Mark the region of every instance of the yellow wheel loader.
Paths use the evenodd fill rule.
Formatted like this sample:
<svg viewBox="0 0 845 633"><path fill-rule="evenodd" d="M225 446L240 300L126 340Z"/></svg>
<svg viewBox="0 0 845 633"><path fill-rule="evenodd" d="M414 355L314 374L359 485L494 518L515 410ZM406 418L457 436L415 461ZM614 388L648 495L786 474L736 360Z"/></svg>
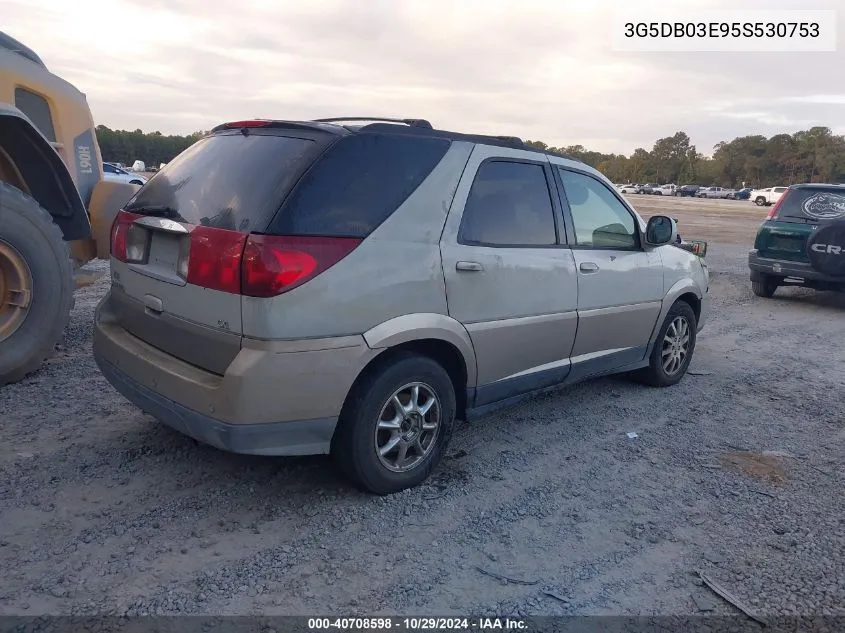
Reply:
<svg viewBox="0 0 845 633"><path fill-rule="evenodd" d="M91 114L85 95L67 82L50 72L37 54L13 38L0 31L0 386L17 381L39 368L55 349L70 315L76 283L74 276L79 267L96 258L108 258L111 224L118 211L139 189L138 185L103 181L102 161Z"/></svg>

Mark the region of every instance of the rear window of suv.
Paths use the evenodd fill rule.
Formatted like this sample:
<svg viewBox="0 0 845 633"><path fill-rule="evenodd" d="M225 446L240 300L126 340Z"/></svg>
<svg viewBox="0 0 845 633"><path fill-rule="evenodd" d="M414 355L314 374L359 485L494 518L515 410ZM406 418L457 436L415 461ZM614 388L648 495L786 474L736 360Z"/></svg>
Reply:
<svg viewBox="0 0 845 633"><path fill-rule="evenodd" d="M361 132L343 138L333 145L301 179L268 229L269 233L283 235L350 237L364 238L391 215L416 189L438 164L450 147L450 140L435 137Z"/></svg>
<svg viewBox="0 0 845 633"><path fill-rule="evenodd" d="M782 201L777 210L777 219L783 221L792 221L808 223L818 223L845 219L845 187L834 188L812 187L799 187L787 191L783 196Z"/></svg>
<svg viewBox="0 0 845 633"><path fill-rule="evenodd" d="M237 231L263 231L278 208L284 196L325 145L312 139L254 132L245 135L238 132L211 135L199 141L180 154L142 188L125 208L136 213L154 213L184 222Z"/></svg>

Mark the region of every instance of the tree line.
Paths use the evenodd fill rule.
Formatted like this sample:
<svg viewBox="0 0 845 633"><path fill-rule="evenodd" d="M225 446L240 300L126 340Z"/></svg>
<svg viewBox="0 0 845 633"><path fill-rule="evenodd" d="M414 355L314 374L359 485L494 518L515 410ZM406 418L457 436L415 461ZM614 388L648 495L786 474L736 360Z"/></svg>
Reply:
<svg viewBox="0 0 845 633"><path fill-rule="evenodd" d="M768 137L760 135L745 136L717 143L710 157L700 153L685 132L680 131L669 137L658 139L650 150L638 147L630 156L592 151L579 144L555 149L539 141L526 141L532 147L559 152L580 160L601 171L614 182L623 183L694 184L733 187L747 186L764 187L805 182L826 182L845 183L845 136L833 134L829 127L814 127L808 130ZM130 164L139 159L151 167L168 162L207 133L202 131L184 136L151 132L116 130L100 125L95 130L104 161Z"/></svg>
<svg viewBox="0 0 845 633"><path fill-rule="evenodd" d="M808 182L845 183L845 136L834 135L828 127L815 127L793 134L779 134L768 138L761 135L746 136L718 143L709 157L697 151L686 132L677 132L672 136L658 139L650 151L639 147L629 156L618 154L606 154L588 150L581 145L555 148L538 141L527 141L533 147L559 152L580 160L604 173L613 182L620 183L695 184L709 186L738 187L744 186L766 187Z"/></svg>
<svg viewBox="0 0 845 633"><path fill-rule="evenodd" d="M133 131L119 130L113 130L103 125L98 125L95 130L103 161L108 162L116 162L130 166L137 160L141 160L149 167L168 162L202 137L206 132L197 132L186 136L174 135L164 135L157 131L145 134L140 128Z"/></svg>

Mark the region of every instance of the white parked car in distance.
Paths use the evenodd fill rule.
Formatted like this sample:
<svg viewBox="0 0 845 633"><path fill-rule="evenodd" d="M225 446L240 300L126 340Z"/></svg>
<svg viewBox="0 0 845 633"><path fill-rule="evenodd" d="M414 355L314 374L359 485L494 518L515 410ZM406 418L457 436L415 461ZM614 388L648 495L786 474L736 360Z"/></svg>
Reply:
<svg viewBox="0 0 845 633"><path fill-rule="evenodd" d="M651 190L653 195L657 195L674 196L677 189L677 186L674 184L665 184Z"/></svg>
<svg viewBox="0 0 845 633"><path fill-rule="evenodd" d="M146 178L139 174L132 173L119 167L112 163L103 163L104 176L104 180L108 181L119 182L141 185L146 184Z"/></svg>
<svg viewBox="0 0 845 633"><path fill-rule="evenodd" d="M726 199L731 193L735 193L735 190L721 187L712 186L700 189L699 190L696 195L700 198L717 198Z"/></svg>
<svg viewBox="0 0 845 633"><path fill-rule="evenodd" d="M620 193L625 194L634 194L638 193L640 185L634 184L624 184L619 187Z"/></svg>
<svg viewBox="0 0 845 633"><path fill-rule="evenodd" d="M776 203L787 190L788 188L784 186L778 186L769 188L757 190L752 190L750 194L749 199L759 206L768 206Z"/></svg>

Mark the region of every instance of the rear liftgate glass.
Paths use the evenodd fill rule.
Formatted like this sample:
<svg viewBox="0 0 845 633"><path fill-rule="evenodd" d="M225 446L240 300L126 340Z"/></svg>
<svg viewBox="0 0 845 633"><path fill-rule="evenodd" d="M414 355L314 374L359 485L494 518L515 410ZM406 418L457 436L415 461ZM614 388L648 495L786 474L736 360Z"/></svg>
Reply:
<svg viewBox="0 0 845 633"><path fill-rule="evenodd" d="M189 284L228 293L254 297L274 297L302 285L345 257L413 192L443 157L451 144L445 139L402 135L363 133L342 137L309 168L321 149L315 140L256 133L233 133L209 137L190 148L155 176L119 214L112 230L112 256L146 275L170 284ZM279 212L279 201L293 188ZM251 122L232 124L243 127Z"/></svg>

